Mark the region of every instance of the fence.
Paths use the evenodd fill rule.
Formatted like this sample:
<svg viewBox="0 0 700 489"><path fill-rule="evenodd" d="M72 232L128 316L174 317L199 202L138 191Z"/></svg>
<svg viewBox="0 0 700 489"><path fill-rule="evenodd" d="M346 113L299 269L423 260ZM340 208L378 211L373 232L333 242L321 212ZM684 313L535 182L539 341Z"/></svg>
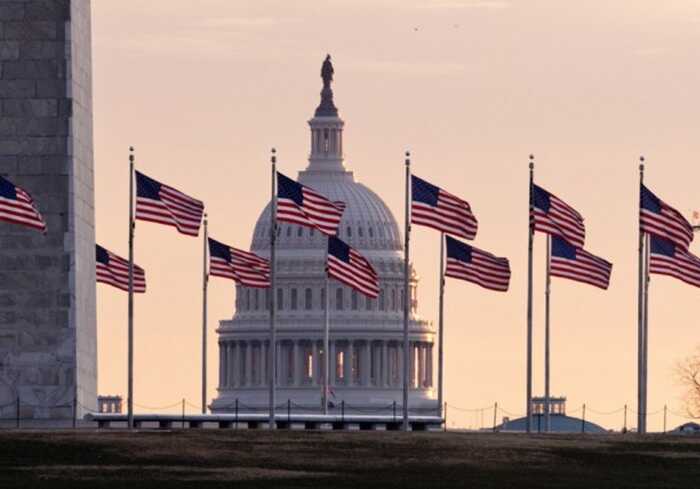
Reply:
<svg viewBox="0 0 700 489"><path fill-rule="evenodd" d="M58 425L75 428L79 425L78 411L96 413L98 409L81 405L75 399L70 403L58 404L49 406L29 403L18 397L13 401L0 405L0 427L9 428L36 427L46 426L53 427ZM477 408L466 408L444 402L441 411L438 407L411 409L411 416L442 416L445 432L448 428L448 420L457 415L474 417L477 421L471 426L458 426L453 421L453 427L495 431L521 431L508 426L518 419L523 419L526 415L510 411L500 406L498 402ZM585 403L579 407L566 412L566 416L580 414L580 433L586 433L591 414L595 417L597 423L609 425L619 423L611 429L605 430L624 433L635 430L629 425L630 415L634 421L638 413L626 405L610 410L598 410ZM339 416L344 421L346 415L381 415L384 419L388 415L393 422L400 422L402 418L402 406L395 401L389 404L373 407L351 405L342 400L329 406L328 413ZM689 421L700 421L698 418L670 409L665 405L661 408L647 413L647 417L661 416L661 432L665 433L676 425ZM166 405L152 406L134 403L135 410L164 413L178 408L182 416L182 427L185 427L185 416L189 407L199 413L202 407L183 399ZM275 406L277 414L286 414L288 423L293 414L322 414L322 408L317 405L302 405L288 399ZM238 413L267 413L267 407L251 406L236 399L230 405L218 408L233 411L237 419ZM533 419L533 431L537 433L544 432L543 414L534 414Z"/></svg>

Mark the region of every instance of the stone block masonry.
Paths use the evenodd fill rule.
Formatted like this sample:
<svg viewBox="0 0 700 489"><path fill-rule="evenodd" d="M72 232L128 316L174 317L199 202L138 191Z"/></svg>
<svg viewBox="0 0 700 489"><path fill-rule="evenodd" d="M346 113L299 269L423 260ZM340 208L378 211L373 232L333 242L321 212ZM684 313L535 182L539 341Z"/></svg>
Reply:
<svg viewBox="0 0 700 489"><path fill-rule="evenodd" d="M47 222L48 235L0 221L0 418L14 416L18 397L23 418L70 421L76 396L79 416L96 408L97 361L96 344L95 263L90 0L0 0L0 173L31 193Z"/></svg>

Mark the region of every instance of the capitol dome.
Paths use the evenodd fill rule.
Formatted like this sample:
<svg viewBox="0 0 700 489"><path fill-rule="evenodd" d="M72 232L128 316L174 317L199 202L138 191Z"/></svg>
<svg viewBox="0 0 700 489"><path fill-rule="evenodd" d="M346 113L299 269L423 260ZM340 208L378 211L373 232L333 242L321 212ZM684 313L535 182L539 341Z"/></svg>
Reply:
<svg viewBox="0 0 700 489"><path fill-rule="evenodd" d="M379 412L402 407L403 318L404 288L402 240L396 219L381 198L366 186L356 181L352 172L344 164L342 137L344 122L338 115L330 85L332 67L328 58L323 69L330 67L330 78L326 75L319 105L309 123L311 131L311 149L307 168L299 172L298 181L329 198L347 204L337 233L340 238L359 251L370 261L379 275L380 296L373 300L333 280L329 287L330 342L329 349L331 394L329 400L336 410L341 404L347 412ZM319 231L293 224L279 223L277 227L276 258L277 350L277 402L310 412L318 412L322 407L325 312L325 268L327 237ZM220 321L219 334L220 365L218 395L211 405L212 413L232 412L236 404L242 409L263 411L268 409L269 290L236 286L236 305L233 318ZM417 276L412 270L410 284L410 377L409 407L412 412L435 413L437 409L433 381L433 346L435 334L432 325L417 316ZM271 218L269 204L261 213L253 232L251 251L269 259Z"/></svg>

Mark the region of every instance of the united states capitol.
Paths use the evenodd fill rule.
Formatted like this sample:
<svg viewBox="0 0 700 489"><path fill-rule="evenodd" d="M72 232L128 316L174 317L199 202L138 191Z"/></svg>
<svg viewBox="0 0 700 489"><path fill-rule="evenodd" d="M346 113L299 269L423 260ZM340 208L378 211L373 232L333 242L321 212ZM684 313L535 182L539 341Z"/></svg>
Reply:
<svg viewBox="0 0 700 489"><path fill-rule="evenodd" d="M403 306L404 302L402 238L395 218L380 196L358 181L350 168L345 165L343 139L344 123L334 102L330 79L326 79L320 103L310 121L310 154L307 167L299 172L298 180L334 201L342 201L347 205L337 234L368 258L379 275L380 293L377 299L371 299L337 282L331 282L328 297L330 324L329 406L331 412L386 414L402 404L403 338ZM277 380L277 402L298 411L317 412L323 407L325 291L326 236L314 229L282 223L278 228L276 264L277 342L276 348ZM270 289L247 288L237 284L235 310L232 318L220 321L219 330L219 392L210 407L213 413L229 413L236 409L261 412L268 410L269 318ZM418 276L411 268L410 283L410 376L409 409L414 414L438 414L433 366L434 325L418 316ZM269 204L260 214L252 236L251 251L268 258L270 254L270 208ZM332 73L333 68L328 58L324 67Z"/></svg>

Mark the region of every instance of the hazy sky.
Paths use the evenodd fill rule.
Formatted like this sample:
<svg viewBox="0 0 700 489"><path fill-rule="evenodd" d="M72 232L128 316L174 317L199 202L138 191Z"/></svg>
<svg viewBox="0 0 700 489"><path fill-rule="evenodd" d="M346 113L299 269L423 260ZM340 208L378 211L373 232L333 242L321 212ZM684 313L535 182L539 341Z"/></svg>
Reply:
<svg viewBox="0 0 700 489"><path fill-rule="evenodd" d="M586 249L615 263L609 291L555 278L552 285L552 393L569 396L569 413L588 403L587 417L614 429L622 426L622 414L600 415L628 404L636 410L636 270L638 156L647 156L647 185L685 214L700 206L698 156L700 0L537 1L473 0L270 1L188 0L95 0L93 6L97 242L127 256L128 145L136 146L137 168L206 201L213 236L234 246L248 247L254 224L268 197L269 148L277 147L281 171L291 175L307 166L308 121L319 100L319 67L326 53L332 53L335 69L335 101L345 122L345 162L359 180L381 194L403 226L403 151L412 150L414 172L469 201L481 224L475 245L511 259L511 289L506 295L492 292L449 279L446 294L446 400L454 406L476 408L497 403L515 415L524 411L527 226L527 155L536 155L536 182L573 204L586 217ZM181 236L169 228L139 221L136 230L136 262L147 270L149 292L136 300L135 404L162 407L183 399L199 404L202 240ZM650 293L649 409L682 410L682 390L673 379L673 365L700 342L694 310L700 291L673 279L653 275ZM126 295L104 285L98 286L99 392L126 394ZM437 320L438 235L429 229L414 228L412 262L420 274L419 311L425 319ZM217 320L233 316L234 290L231 282L213 279L210 286L209 397L213 398L218 379ZM535 394L543 391L544 236L535 241ZM480 414L451 410L449 425L480 426ZM649 429L659 429L663 418L659 414L649 417ZM669 426L682 420L669 417Z"/></svg>

